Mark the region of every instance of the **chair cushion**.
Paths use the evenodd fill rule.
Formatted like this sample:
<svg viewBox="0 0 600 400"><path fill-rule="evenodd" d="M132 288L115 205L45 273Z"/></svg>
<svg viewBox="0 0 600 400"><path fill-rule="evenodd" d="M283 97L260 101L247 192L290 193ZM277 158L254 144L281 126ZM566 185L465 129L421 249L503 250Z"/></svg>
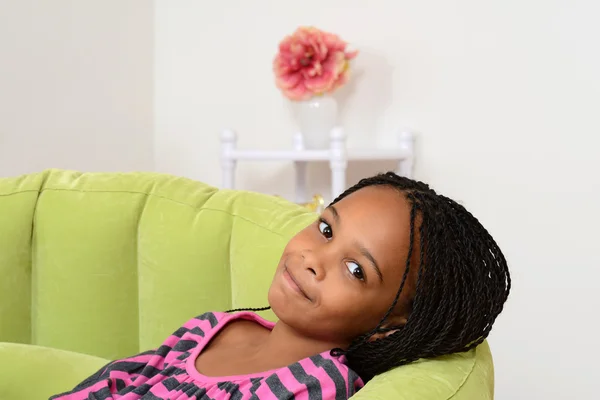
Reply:
<svg viewBox="0 0 600 400"><path fill-rule="evenodd" d="M68 390L105 365L108 361L97 357L61 350L32 345L27 345L11 343L0 343L0 387L0 400L46 399L52 395Z"/></svg>

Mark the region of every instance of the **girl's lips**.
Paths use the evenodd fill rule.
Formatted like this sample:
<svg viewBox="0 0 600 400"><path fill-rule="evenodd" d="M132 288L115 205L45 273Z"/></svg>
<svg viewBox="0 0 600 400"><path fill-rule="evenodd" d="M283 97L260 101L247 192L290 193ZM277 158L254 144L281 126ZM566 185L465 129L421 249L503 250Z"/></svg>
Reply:
<svg viewBox="0 0 600 400"><path fill-rule="evenodd" d="M297 292L310 301L312 301L311 299L299 284L298 282L294 277L289 271L287 267L284 267L283 274L284 277L286 281L290 286L291 288Z"/></svg>

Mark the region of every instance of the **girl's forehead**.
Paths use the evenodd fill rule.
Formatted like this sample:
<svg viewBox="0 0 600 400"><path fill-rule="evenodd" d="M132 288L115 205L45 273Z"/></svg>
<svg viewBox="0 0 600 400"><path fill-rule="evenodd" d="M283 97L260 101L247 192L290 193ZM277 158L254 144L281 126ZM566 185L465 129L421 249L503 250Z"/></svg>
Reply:
<svg viewBox="0 0 600 400"><path fill-rule="evenodd" d="M351 211L357 211L357 209L362 209L380 213L384 215L398 212L409 215L409 211L408 203L403 193L396 189L385 186L368 186L350 194L334 205L337 209L342 208Z"/></svg>
<svg viewBox="0 0 600 400"><path fill-rule="evenodd" d="M410 208L404 194L392 188L372 186L361 189L349 195L332 206L329 211L338 224L338 233L342 234L347 238L352 238L355 243L369 250L375 258L381 260L382 268L388 267L397 268L399 264L403 266L406 259L410 238Z"/></svg>

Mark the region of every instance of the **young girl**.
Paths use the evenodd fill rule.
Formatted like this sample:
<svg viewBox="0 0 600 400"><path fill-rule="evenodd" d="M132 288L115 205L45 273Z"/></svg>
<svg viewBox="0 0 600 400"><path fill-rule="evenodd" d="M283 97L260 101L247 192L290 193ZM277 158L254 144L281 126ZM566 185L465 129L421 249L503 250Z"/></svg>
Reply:
<svg viewBox="0 0 600 400"><path fill-rule="evenodd" d="M478 220L456 202L437 194L423 183L388 173L362 180L333 201L320 218L289 241L280 259L268 295L270 307L279 319L277 323L268 322L249 310L236 310L226 313L206 313L189 321L167 338L159 348L125 359L112 362L77 386L73 391L52 397L57 400L102 399L292 399L296 396L304 398L347 399L375 375L419 359L466 351L480 344L487 337L510 291L510 278L505 259L497 244Z"/></svg>

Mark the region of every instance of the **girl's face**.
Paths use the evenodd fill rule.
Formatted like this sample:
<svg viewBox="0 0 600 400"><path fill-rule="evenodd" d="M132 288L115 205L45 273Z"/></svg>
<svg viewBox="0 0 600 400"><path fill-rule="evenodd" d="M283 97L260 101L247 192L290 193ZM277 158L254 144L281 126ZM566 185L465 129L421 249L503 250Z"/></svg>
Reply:
<svg viewBox="0 0 600 400"><path fill-rule="evenodd" d="M269 303L280 320L305 336L334 343L341 347L347 346L354 338L375 328L392 303L400 285L408 250L410 227L410 210L403 194L391 188L380 186L371 186L359 190L349 195L334 205L327 208L318 220L301 231L291 239L284 250L269 291ZM400 311L389 321L395 325L402 324L407 319L402 310L402 303L408 301L404 294L399 301ZM408 285L403 292L411 293Z"/></svg>

